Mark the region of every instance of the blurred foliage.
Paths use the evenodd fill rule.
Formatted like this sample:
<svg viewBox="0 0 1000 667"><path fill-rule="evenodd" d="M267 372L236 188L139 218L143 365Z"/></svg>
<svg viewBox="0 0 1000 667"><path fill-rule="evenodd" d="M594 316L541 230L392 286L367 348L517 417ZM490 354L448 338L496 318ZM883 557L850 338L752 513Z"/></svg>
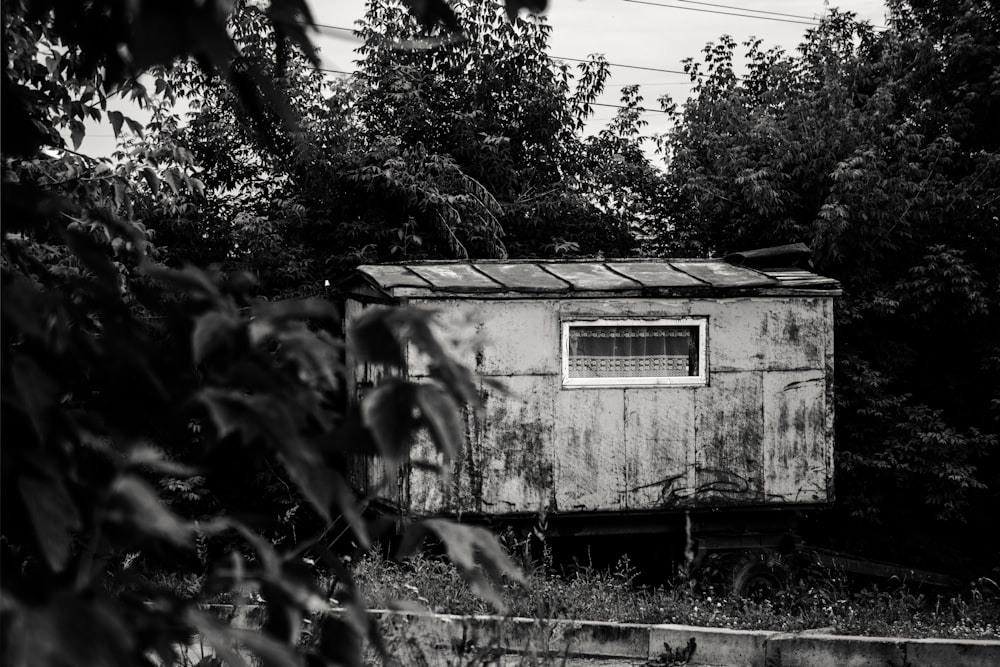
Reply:
<svg viewBox="0 0 1000 667"><path fill-rule="evenodd" d="M746 75L735 75L736 43L728 37L706 47L702 62L686 62L697 95L677 113L677 126L662 140L669 159L669 212L657 231L663 245L681 238L692 250L710 255L799 241L812 246L814 270L841 280L845 291L836 311L838 497L852 514L878 526L873 533L884 548L908 549L916 537L952 547L939 552L995 562L1000 545L993 538L994 509L1000 501L1000 452L997 447L1000 389L998 333L1000 325L1000 137L995 120L1000 112L1000 20L993 3L968 0L957 3L892 2L889 28L881 32L845 13L831 12L793 54L762 47L760 40L746 43Z"/></svg>
<svg viewBox="0 0 1000 667"><path fill-rule="evenodd" d="M181 224L199 219L209 193L193 151L172 139L179 130L170 99L208 87L227 91L246 133L279 137L297 151L308 122L283 88L282 67L314 56L302 26L312 22L301 0L274 0L256 17L274 27L272 59L266 64L228 32L229 2L4 1L2 247L0 251L2 424L0 650L8 665L173 664L195 631L229 664L244 664L233 648L237 641L269 665L357 664L364 637L381 647L334 545L334 529L348 532L361 551L370 545L372 530L349 480L351 457L368 457L394 469L421 428L445 457L459 449L464 433L455 426L460 405L476 406L472 379L430 335L426 314L407 310L372 310L355 325L364 329L354 357L398 370L405 346L413 344L432 360L432 378L418 385L394 378L351 408L345 363L344 325L335 306L317 299L269 300L259 298L252 274L197 268L159 240L160 221L173 220L172 241L190 249L213 238L211 230ZM410 548L430 533L442 544L475 588L487 596L498 577L522 578L490 533L437 521L411 526ZM260 634L235 630L200 612L199 603L225 591L239 599L258 595L268 608L268 621ZM331 593L314 586L309 564L317 560L340 577L348 620L328 619L315 642L297 645L303 614L328 609ZM63 133L78 148L86 119L107 119L115 132L134 135L118 163L91 159L64 145ZM134 563L147 559L188 571L183 596L144 576ZM125 96L152 110L152 120L144 126L107 106L113 96ZM268 540L261 535L279 522L315 529L309 536ZM444 3L422 3L413 9L424 23L452 15Z"/></svg>

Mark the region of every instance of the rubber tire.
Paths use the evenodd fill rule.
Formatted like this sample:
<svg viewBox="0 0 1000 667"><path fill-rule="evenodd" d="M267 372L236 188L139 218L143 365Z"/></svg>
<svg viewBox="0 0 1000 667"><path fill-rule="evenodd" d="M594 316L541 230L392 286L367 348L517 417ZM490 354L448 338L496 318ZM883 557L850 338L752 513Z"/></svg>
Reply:
<svg viewBox="0 0 1000 667"><path fill-rule="evenodd" d="M742 560L734 566L732 572L730 590L735 597L753 599L768 599L773 597L787 586L789 577L788 570L780 561L763 558L759 556L752 556Z"/></svg>

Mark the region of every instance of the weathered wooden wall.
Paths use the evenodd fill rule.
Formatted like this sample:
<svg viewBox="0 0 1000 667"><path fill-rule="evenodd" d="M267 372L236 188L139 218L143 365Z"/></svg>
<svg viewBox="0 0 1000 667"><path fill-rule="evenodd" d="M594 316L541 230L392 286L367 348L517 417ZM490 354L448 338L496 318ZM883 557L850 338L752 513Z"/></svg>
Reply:
<svg viewBox="0 0 1000 667"><path fill-rule="evenodd" d="M445 489L438 478L414 472L408 481L409 502L415 511L516 512L651 509L677 506L823 502L832 499L832 299L817 297L751 297L720 299L438 299L411 303L436 310L442 337L455 343L455 355L480 373L485 412L481 419L469 414L467 447ZM560 373L560 320L587 317L708 317L708 385L689 387L607 388L562 388ZM411 355L411 375L419 379L427 370L415 353ZM492 387L497 380L508 388L507 394ZM416 455L430 455L426 445Z"/></svg>

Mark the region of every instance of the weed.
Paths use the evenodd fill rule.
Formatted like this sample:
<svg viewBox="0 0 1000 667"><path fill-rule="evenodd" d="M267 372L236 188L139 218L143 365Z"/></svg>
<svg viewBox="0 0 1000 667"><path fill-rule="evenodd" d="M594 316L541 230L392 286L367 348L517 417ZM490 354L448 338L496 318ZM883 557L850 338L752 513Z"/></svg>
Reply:
<svg viewBox="0 0 1000 667"><path fill-rule="evenodd" d="M528 580L527 590L511 584L505 593L510 615L544 620L562 618L601 621L678 624L739 629L759 629L791 632L820 628L835 634L957 638L1000 638L1000 596L990 581L977 581L960 594L940 596L898 588L891 590L872 587L856 591L840 573L810 570L804 578L767 599L739 599L720 592L719 588L692 586L682 582L673 586L647 587L635 585L636 571L625 558L607 571L580 564L569 571L553 572L550 564L528 561L524 567ZM354 575L370 606L391 606L390 601L401 600L438 613L475 614L490 613L486 605L472 594L453 566L441 560L422 555L397 564L373 553L357 562Z"/></svg>
<svg viewBox="0 0 1000 667"><path fill-rule="evenodd" d="M692 636L683 648L673 648L664 642L664 651L654 659L645 663L642 667L677 667L688 664L696 651L697 645L696 641Z"/></svg>

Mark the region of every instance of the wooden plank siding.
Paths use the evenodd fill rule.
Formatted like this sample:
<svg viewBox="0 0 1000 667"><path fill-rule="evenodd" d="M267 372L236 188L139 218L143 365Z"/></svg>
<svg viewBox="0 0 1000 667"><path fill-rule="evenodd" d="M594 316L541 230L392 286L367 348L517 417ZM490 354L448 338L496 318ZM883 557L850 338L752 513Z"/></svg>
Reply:
<svg viewBox="0 0 1000 667"><path fill-rule="evenodd" d="M667 388L638 388L625 390L625 427L626 489L625 506L629 509L650 509L681 504L691 499L695 483L694 469L695 393L688 387L671 387Z"/></svg>
<svg viewBox="0 0 1000 667"><path fill-rule="evenodd" d="M411 305L435 310L438 333L458 359L482 375L483 417L467 414L467 444L446 485L437 476L411 470L407 498L414 511L478 512L496 514L544 511L642 510L694 506L818 503L832 500L833 432L833 381L832 298L818 296L703 298L580 298L558 292L529 298L476 297L412 298ZM708 381L704 386L563 388L561 374L561 322L569 318L707 318ZM426 376L426 364L411 351L410 377L418 381ZM507 395L493 389L493 380L507 385ZM428 455L426 440L414 455Z"/></svg>
<svg viewBox="0 0 1000 667"><path fill-rule="evenodd" d="M764 501L763 406L763 371L721 371L713 373L710 386L695 388L695 475L694 498L698 504L710 504L759 503Z"/></svg>
<svg viewBox="0 0 1000 667"><path fill-rule="evenodd" d="M556 467L555 488L556 509L560 511L575 511L597 509L625 509L626 475L624 400L625 389L611 389L594 390L560 390L556 395L554 417L554 443Z"/></svg>
<svg viewBox="0 0 1000 667"><path fill-rule="evenodd" d="M765 487L769 501L804 502L816 502L826 498L828 476L826 451L826 409L824 372L820 370L802 371L773 371L763 375L764 390L763 433L767 445L764 449L764 463Z"/></svg>

